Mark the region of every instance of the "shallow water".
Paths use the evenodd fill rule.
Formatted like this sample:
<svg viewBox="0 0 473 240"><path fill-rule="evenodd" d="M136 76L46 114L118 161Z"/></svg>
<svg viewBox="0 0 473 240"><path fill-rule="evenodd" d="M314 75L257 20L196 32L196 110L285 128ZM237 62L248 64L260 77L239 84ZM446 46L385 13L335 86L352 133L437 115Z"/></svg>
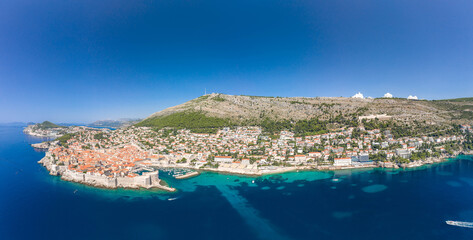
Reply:
<svg viewBox="0 0 473 240"><path fill-rule="evenodd" d="M370 185L362 188L362 192L363 191L367 193L374 193L383 191L387 189L387 186L380 184L373 184L375 185Z"/></svg>
<svg viewBox="0 0 473 240"><path fill-rule="evenodd" d="M179 189L175 194L159 191L119 190L105 190L63 181L56 177L48 175L47 171L36 162L45 154L34 150L28 145L41 140L25 136L18 127L0 127L0 239L65 239L123 239L330 239L442 239L473 239L473 229L464 228L447 225L446 220L473 222L473 158L463 157L445 163L406 170L384 170L380 169L315 172L307 171L271 175L257 178L208 173L184 180L176 180L163 171L160 176L170 185Z"/></svg>

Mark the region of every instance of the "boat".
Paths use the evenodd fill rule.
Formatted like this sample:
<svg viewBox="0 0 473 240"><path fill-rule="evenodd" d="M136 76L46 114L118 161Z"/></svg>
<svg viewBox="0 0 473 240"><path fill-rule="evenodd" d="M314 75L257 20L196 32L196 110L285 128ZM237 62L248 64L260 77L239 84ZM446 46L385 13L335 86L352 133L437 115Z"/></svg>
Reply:
<svg viewBox="0 0 473 240"><path fill-rule="evenodd" d="M172 201L178 199L176 198L169 198L168 201Z"/></svg>
<svg viewBox="0 0 473 240"><path fill-rule="evenodd" d="M473 222L469 222L455 221L453 221L449 220L445 222L449 225L461 227L473 228Z"/></svg>

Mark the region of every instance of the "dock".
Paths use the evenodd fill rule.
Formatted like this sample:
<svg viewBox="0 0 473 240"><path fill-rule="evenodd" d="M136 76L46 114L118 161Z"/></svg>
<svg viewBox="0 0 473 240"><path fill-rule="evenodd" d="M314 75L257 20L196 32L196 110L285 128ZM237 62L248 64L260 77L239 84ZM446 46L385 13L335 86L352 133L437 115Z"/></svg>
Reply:
<svg viewBox="0 0 473 240"><path fill-rule="evenodd" d="M190 172L183 175L177 176L174 178L179 179L183 179L190 178L196 176L200 174L200 173L196 171L194 172Z"/></svg>

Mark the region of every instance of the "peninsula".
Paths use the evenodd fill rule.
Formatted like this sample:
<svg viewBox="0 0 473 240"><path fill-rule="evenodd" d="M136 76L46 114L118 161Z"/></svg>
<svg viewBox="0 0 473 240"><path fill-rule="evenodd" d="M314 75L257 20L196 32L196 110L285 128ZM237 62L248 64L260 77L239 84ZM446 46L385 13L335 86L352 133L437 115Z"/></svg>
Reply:
<svg viewBox="0 0 473 240"><path fill-rule="evenodd" d="M62 136L48 143L46 155L40 162L54 175L60 175L62 179L107 188L159 188L171 191L175 190L161 184L158 173L159 168L176 168L196 171L213 171L256 176L305 169L327 170L382 167L389 168L402 168L419 166L436 162L463 153L472 153L473 146L471 110L473 103L470 99L433 101L397 99L313 98L281 98L209 94L154 114L133 126L128 126L115 130L80 127L69 127ZM188 173L192 177L198 173Z"/></svg>
<svg viewBox="0 0 473 240"><path fill-rule="evenodd" d="M32 136L38 137L51 138L55 138L61 136L66 133L67 133L67 128L63 126L58 125L48 121L44 121L43 123L35 124L28 125L23 131L25 133Z"/></svg>

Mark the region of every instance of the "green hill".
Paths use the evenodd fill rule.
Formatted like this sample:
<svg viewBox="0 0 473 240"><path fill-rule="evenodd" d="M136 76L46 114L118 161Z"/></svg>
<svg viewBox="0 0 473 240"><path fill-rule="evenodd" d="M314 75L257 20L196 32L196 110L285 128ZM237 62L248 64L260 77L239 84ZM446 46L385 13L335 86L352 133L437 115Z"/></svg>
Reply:
<svg viewBox="0 0 473 240"><path fill-rule="evenodd" d="M191 111L187 111L183 112L179 112L164 116L160 117L150 118L143 120L134 126L143 126L161 128L169 127L174 128L180 129L184 128L193 130L193 132L210 133L215 132L219 128L234 125L232 121L228 119L213 117L206 116L203 112Z"/></svg>
<svg viewBox="0 0 473 240"><path fill-rule="evenodd" d="M448 99L440 100L436 100L434 101L439 101L454 102L468 102L473 103L473 97L467 97L466 98L462 98Z"/></svg>
<svg viewBox="0 0 473 240"><path fill-rule="evenodd" d="M65 126L61 126L53 123L49 121L45 121L43 122L35 125L40 129L44 129L57 128L62 128Z"/></svg>

